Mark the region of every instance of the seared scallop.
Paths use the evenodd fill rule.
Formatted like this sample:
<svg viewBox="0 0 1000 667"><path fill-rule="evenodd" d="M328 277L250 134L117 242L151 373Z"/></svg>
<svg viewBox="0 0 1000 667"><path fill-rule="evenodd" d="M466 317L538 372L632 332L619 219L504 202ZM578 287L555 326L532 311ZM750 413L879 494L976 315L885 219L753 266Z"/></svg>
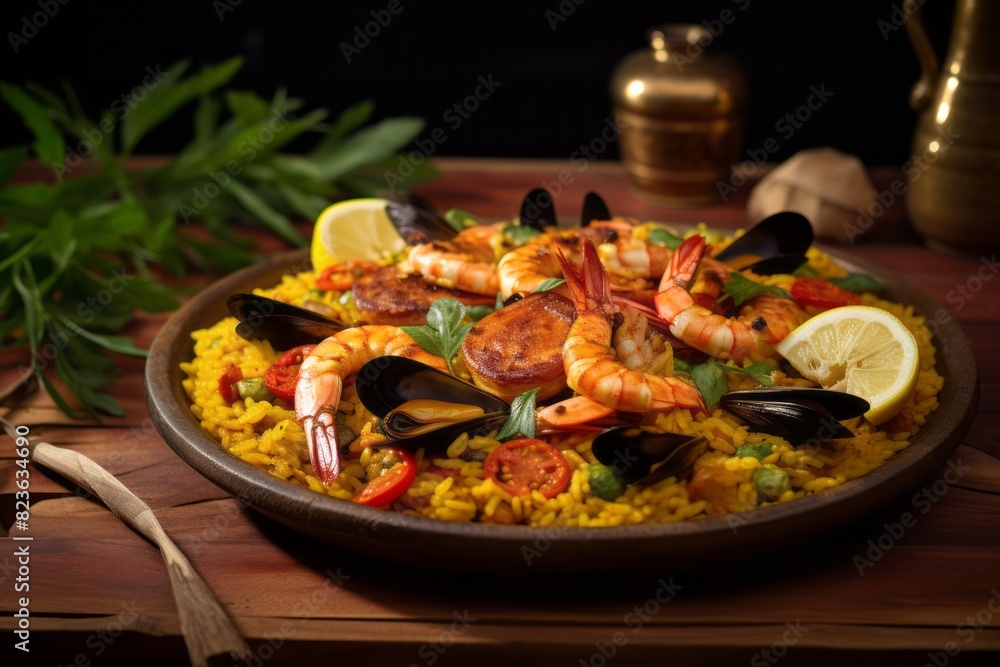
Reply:
<svg viewBox="0 0 1000 667"><path fill-rule="evenodd" d="M426 323L426 315L432 302L445 297L454 297L466 305L495 305L495 298L440 287L430 284L418 274L405 274L395 266L389 266L356 281L352 288L353 299L361 317L366 323L398 325L420 325Z"/></svg>
<svg viewBox="0 0 1000 667"><path fill-rule="evenodd" d="M538 400L554 395L565 387L566 378L562 357L562 348L576 315L576 309L570 299L550 291L532 294L487 316L475 324L463 341L462 352L466 365L476 384L509 402L527 390L539 387Z"/></svg>

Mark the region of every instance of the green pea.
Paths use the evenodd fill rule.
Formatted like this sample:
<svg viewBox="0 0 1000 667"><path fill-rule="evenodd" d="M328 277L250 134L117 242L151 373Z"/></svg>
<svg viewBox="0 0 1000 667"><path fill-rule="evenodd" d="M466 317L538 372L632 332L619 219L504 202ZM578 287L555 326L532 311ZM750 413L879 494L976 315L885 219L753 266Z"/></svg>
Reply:
<svg viewBox="0 0 1000 667"><path fill-rule="evenodd" d="M621 495L624 491L624 486L622 482L615 474L612 468L600 463L594 463L589 466L590 484L591 490L594 495L602 499L609 501L613 501Z"/></svg>
<svg viewBox="0 0 1000 667"><path fill-rule="evenodd" d="M773 445L768 442L760 442L762 443L746 444L736 450L735 455L738 458L744 458L751 457L756 459L762 461L773 453Z"/></svg>
<svg viewBox="0 0 1000 667"><path fill-rule="evenodd" d="M755 470L752 476L752 480L759 495L766 500L776 500L785 492L791 489L790 478L784 470L772 464L765 464L760 468Z"/></svg>
<svg viewBox="0 0 1000 667"><path fill-rule="evenodd" d="M273 401L275 397L271 391L266 386L262 378L252 378L240 380L236 383L237 389L241 398L252 398L255 402L268 401Z"/></svg>

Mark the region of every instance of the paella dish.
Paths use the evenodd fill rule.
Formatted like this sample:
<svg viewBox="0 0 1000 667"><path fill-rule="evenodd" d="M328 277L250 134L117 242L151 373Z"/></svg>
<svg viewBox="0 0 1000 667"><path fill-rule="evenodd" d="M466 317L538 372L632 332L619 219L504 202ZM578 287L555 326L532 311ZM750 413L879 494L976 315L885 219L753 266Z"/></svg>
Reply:
<svg viewBox="0 0 1000 667"><path fill-rule="evenodd" d="M911 306L886 300L872 277L847 271L812 244L812 226L799 214L782 212L730 237L700 225L688 230L613 216L597 195L588 194L579 222L560 225L548 193L533 190L512 219L486 225L460 210L441 213L420 198L348 201L332 206L317 222L311 264L286 274L280 283L229 297L231 316L193 334L193 358L179 367L193 414L222 449L274 476L336 498L437 520L540 526L607 526L680 521L751 510L821 492L866 474L908 446L935 407L942 386L930 333ZM361 237L370 245L363 252L347 246Z"/></svg>

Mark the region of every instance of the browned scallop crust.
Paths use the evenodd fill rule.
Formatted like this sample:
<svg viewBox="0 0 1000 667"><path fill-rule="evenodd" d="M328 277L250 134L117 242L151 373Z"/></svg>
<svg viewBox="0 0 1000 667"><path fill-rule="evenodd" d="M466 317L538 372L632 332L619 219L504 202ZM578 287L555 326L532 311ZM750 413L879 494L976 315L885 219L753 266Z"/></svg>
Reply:
<svg viewBox="0 0 1000 667"><path fill-rule="evenodd" d="M356 281L352 288L354 302L363 320L372 324L409 325L425 324L427 311L433 302L444 297L453 297L467 305L495 305L495 298L439 287L426 282L419 274L404 274L396 266L389 266Z"/></svg>
<svg viewBox="0 0 1000 667"><path fill-rule="evenodd" d="M556 394L564 388L566 379L561 350L576 316L576 310L570 299L553 292L543 292L530 295L480 320L471 330L463 342L462 351L465 362L476 384L509 402L526 391L538 387L542 388L536 398L541 399Z"/></svg>

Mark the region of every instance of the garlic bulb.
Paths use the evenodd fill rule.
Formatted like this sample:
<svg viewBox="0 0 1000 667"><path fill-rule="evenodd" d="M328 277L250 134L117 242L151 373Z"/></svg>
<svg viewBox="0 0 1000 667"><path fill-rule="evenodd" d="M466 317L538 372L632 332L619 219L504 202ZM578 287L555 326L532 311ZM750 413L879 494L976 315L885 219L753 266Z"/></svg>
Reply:
<svg viewBox="0 0 1000 667"><path fill-rule="evenodd" d="M845 154L831 148L819 148L800 151L765 176L752 190L747 205L748 213L752 221L756 222L774 213L787 210L799 212L810 220L817 238L842 243L853 240L857 235L859 208L865 212L875 200L875 188L867 176L864 166L857 157Z"/></svg>

